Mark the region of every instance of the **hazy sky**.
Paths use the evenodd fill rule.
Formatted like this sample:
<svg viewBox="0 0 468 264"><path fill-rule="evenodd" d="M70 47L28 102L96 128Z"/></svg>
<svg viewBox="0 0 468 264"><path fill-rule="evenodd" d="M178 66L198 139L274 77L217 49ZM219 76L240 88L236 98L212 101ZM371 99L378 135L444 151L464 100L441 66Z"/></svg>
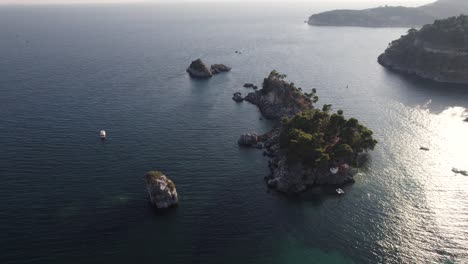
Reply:
<svg viewBox="0 0 468 264"><path fill-rule="evenodd" d="M0 0L0 4L56 4L97 3L116 3L147 2L164 2L168 3L189 2L252 2L252 0ZM376 6L388 4L389 5L398 5L408 3L409 5L430 3L436 0L273 0L277 2L306 2L310 3L319 2L341 2L345 3L356 2L360 2L375 3ZM256 2L271 2L272 0L253 0Z"/></svg>

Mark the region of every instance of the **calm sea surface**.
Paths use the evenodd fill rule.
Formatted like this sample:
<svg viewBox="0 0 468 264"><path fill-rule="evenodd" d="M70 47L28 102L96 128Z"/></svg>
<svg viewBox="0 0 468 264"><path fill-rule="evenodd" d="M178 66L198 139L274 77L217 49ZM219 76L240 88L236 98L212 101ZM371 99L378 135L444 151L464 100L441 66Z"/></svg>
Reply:
<svg viewBox="0 0 468 264"><path fill-rule="evenodd" d="M384 29L313 27L303 23L314 7L287 7L270 3L264 5L153 5L0 7L0 263L468 263L468 177L451 173L452 167L468 170L468 124L462 121L468 107L468 87L441 85L397 75L382 68L375 60L390 42L408 29ZM298 197L289 198L268 191L262 178L268 173L266 160L259 151L239 148L236 143L238 136L245 131L267 132L272 124L262 119L256 107L247 103L236 104L230 99L235 91L248 92L242 85L247 81L259 85L272 69L288 74L288 78L306 91L317 88L321 104L329 103L373 129L380 143L353 185L345 187L346 195L338 198L330 188L317 188ZM143 179L144 173L153 169L164 171L175 183L181 198L179 207L164 214L155 213L148 204ZM224 63L233 67L232 71L205 81L191 80L184 71L191 61L199 57L210 63ZM102 143L98 137L99 129L107 129L108 139ZM429 152L419 151L421 145L430 148Z"/></svg>

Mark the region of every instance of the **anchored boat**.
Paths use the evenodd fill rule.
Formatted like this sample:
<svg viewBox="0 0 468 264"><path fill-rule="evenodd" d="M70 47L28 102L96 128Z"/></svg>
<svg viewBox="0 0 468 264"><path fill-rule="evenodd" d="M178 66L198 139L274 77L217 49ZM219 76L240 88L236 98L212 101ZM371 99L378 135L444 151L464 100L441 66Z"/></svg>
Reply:
<svg viewBox="0 0 468 264"><path fill-rule="evenodd" d="M106 131L105 130L101 130L100 133L100 137L101 139L105 139L106 137Z"/></svg>

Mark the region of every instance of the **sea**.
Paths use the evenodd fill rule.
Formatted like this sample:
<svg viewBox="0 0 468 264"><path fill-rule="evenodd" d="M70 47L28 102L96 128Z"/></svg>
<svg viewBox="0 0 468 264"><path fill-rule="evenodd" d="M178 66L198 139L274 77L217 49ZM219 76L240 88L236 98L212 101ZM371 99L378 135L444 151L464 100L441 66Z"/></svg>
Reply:
<svg viewBox="0 0 468 264"><path fill-rule="evenodd" d="M338 3L210 3L174 4L44 5L0 6L0 263L302 263L338 264L345 263L468 263L468 177L452 172L453 168L468 170L468 123L463 121L468 115L468 86L440 84L392 72L377 64L377 58L391 42L405 33L409 28L317 27L303 23L311 13L339 7ZM345 196L336 196L335 187L318 187L296 196L286 196L267 189L264 178L268 173L268 160L260 150L240 148L236 141L243 132L266 133L275 124L262 118L257 107L246 102L236 104L231 98L234 92L249 93L243 84L249 82L261 86L263 79L274 69L287 75L287 79L306 91L316 88L320 99L317 105L332 104L334 111L342 109L346 117L355 117L372 130L379 143L357 175L355 184L344 186ZM180 198L180 206L164 212L155 211L149 204L143 175L150 170L160 170L175 182ZM191 61L202 58L207 64L222 63L232 67L232 72L217 75L208 80L192 80L185 71ZM107 130L107 140L99 140L100 129Z"/></svg>

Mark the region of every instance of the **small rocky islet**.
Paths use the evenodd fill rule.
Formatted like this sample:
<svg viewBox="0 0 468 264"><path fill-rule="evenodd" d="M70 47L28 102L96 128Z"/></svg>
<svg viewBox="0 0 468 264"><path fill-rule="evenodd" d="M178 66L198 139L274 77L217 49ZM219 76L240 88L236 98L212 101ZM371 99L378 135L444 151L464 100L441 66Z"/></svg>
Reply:
<svg viewBox="0 0 468 264"><path fill-rule="evenodd" d="M177 205L179 200L176 188L174 183L166 176L162 172L156 171L150 171L145 174L145 179L146 187L150 200L151 205L158 209L167 209L173 207Z"/></svg>
<svg viewBox="0 0 468 264"><path fill-rule="evenodd" d="M244 100L244 98L240 92L236 92L235 94L234 92L232 99L237 102L243 102Z"/></svg>
<svg viewBox="0 0 468 264"><path fill-rule="evenodd" d="M271 173L265 179L270 187L287 194L296 194L304 191L309 187L316 185L339 185L354 181L353 176L357 170L352 167L357 165L359 156L363 153L373 149L378 142L372 138L373 132L358 122L355 118L345 119L341 110L331 113L331 105L324 105L321 110L317 109L312 105L318 101L315 88L311 93L304 93L292 83L285 81L286 75L273 71L264 79L263 88L246 96L245 100L257 106L265 118L278 121L277 125L269 132L263 135L258 135L254 133L244 133L238 140L239 145L248 147L265 148L264 154L270 157L269 165Z"/></svg>
<svg viewBox="0 0 468 264"><path fill-rule="evenodd" d="M251 88L255 90L259 89L258 88L257 86L252 83L246 83L242 86L245 88Z"/></svg>
<svg viewBox="0 0 468 264"><path fill-rule="evenodd" d="M190 65L186 70L192 78L201 79L205 79L210 78L214 75L225 72L229 72L232 68L222 64L213 64L209 69L208 67L201 59L197 59L197 60L192 61Z"/></svg>
<svg viewBox="0 0 468 264"><path fill-rule="evenodd" d="M383 54L378 57L378 62L383 66L394 71L412 75L442 83L468 84L468 16L462 15L457 17L453 17L441 20L437 20L432 24L426 25L420 29L410 29L407 34L389 44L389 46Z"/></svg>

